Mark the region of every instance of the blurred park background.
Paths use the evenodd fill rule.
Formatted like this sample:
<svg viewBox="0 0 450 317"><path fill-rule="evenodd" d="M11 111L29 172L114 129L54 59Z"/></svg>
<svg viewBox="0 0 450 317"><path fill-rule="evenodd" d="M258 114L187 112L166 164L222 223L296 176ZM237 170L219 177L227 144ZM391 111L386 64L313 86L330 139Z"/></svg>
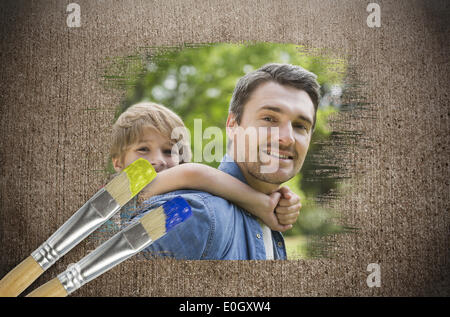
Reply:
<svg viewBox="0 0 450 317"><path fill-rule="evenodd" d="M204 45L184 45L180 47L143 47L139 53L128 57L110 59L104 75L105 83L126 91L121 104L117 108L115 119L129 106L142 101L152 101L163 105L171 109L181 117L191 133L191 146L198 142L203 143L203 148L212 139L204 139L202 134L194 133L194 119L202 119L202 129L212 126L221 128L223 137L223 153L227 152L225 126L229 104L235 84L246 73L256 69L267 63L287 63L299 65L316 74L321 87L322 99L318 109L316 126L308 154L301 172L285 184L300 196L303 207L295 226L284 234L289 259L321 257L327 256L320 244L322 238L346 232L346 227L339 223L339 215L320 204L318 198L330 192L339 190L339 180L332 177L324 177L313 181L307 177L318 165L314 154L319 151L332 132L327 121L341 109L341 97L345 88L343 84L347 69L346 61L333 58L324 53L307 50L302 46L287 44L261 43L229 44L221 43ZM220 162L200 162L216 168Z"/></svg>

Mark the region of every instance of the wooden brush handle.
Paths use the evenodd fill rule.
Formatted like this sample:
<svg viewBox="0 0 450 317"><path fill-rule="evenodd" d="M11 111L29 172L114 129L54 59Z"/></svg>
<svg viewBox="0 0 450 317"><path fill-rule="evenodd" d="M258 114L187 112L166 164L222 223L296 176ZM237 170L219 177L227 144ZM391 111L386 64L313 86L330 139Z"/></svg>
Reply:
<svg viewBox="0 0 450 317"><path fill-rule="evenodd" d="M65 289L57 277L55 277L55 278L46 283L30 293L25 297L65 297L68 295Z"/></svg>
<svg viewBox="0 0 450 317"><path fill-rule="evenodd" d="M43 270L40 265L36 262L32 256L29 256L18 265L5 276L0 281L0 297L13 297L17 296L21 293L39 277L43 272Z"/></svg>

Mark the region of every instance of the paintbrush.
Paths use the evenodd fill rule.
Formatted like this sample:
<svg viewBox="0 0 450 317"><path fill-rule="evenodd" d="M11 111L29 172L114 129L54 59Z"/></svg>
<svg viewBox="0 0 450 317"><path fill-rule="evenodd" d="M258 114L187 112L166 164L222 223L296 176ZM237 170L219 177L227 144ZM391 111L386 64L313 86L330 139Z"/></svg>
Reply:
<svg viewBox="0 0 450 317"><path fill-rule="evenodd" d="M178 196L162 205L148 212L137 221L134 222L105 242L82 259L77 263L69 266L67 270L60 274L56 277L27 295L27 297L65 297L81 287L85 284L109 270L147 247L155 241L163 236L173 228L187 219L192 215L191 207L182 197Z"/></svg>
<svg viewBox="0 0 450 317"><path fill-rule="evenodd" d="M36 250L6 275L0 282L0 296L17 296L22 292L46 270L81 241L106 221L155 178L156 172L151 164L143 158L140 158L128 166L90 199Z"/></svg>

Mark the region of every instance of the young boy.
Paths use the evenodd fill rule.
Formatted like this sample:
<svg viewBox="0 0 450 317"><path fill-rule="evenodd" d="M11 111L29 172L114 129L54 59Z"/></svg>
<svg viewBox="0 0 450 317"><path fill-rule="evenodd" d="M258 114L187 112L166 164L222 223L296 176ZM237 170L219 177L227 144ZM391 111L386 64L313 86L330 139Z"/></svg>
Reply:
<svg viewBox="0 0 450 317"><path fill-rule="evenodd" d="M140 157L147 159L153 166L158 174L154 180L139 194L139 201L144 200L153 196L181 189L189 189L205 191L230 201L257 217L272 230L283 232L291 228L298 216L301 206L299 197L287 187L283 187L278 191L268 195L259 192L230 175L203 164L189 163L191 156L191 152L188 140L182 134L178 140L171 139L173 129L186 129L181 119L169 109L155 103L143 102L130 107L120 115L113 127L113 139L110 153L114 169L119 172ZM172 149L177 149L175 156Z"/></svg>

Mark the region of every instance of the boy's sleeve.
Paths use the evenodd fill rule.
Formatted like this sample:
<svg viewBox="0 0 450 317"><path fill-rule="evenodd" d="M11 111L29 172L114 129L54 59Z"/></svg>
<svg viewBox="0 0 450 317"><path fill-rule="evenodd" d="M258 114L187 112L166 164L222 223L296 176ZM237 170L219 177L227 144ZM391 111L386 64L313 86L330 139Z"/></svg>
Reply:
<svg viewBox="0 0 450 317"><path fill-rule="evenodd" d="M215 217L214 210L211 210L204 196L197 194L186 194L184 195L178 195L184 198L190 205L192 212L192 216L183 223L178 225L159 239L154 242L142 252L146 258L163 257L170 257L182 260L196 260L205 259L209 252L213 238L215 226ZM166 194L161 196L147 209L153 209L158 207L167 201L177 196L177 195ZM143 213L138 217L141 217L147 213Z"/></svg>

